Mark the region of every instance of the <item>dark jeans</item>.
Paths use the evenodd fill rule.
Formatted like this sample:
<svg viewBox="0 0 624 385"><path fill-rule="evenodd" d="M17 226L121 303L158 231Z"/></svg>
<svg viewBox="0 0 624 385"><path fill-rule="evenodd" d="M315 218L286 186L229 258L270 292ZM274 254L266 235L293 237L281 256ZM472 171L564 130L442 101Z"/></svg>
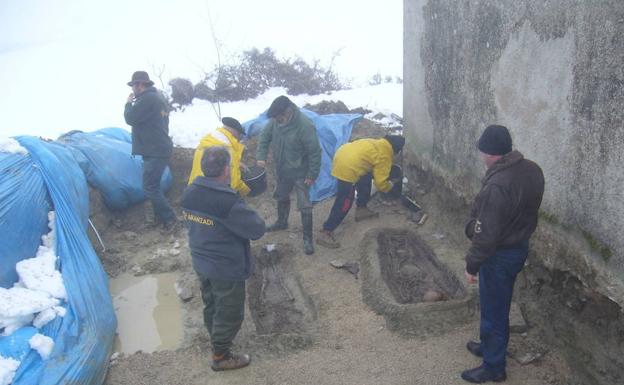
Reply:
<svg viewBox="0 0 624 385"><path fill-rule="evenodd" d="M483 353L483 361L485 368L499 375L505 370L507 345L509 340L509 314L515 280L518 273L522 270L528 254L528 241L525 241L512 248L497 249L494 255L488 258L481 266L479 273L479 287L481 316L480 329L481 348Z"/></svg>
<svg viewBox="0 0 624 385"><path fill-rule="evenodd" d="M351 183L340 180L338 180L336 197L328 218L323 225L323 229L327 231L332 231L336 229L344 219L348 213L353 203L355 190L357 193L357 207L365 207L370 199L371 193L372 174L368 173L360 178L355 185Z"/></svg>
<svg viewBox="0 0 624 385"><path fill-rule="evenodd" d="M210 279L199 274L201 285L201 293L204 306L203 314L205 325L210 335L214 355L222 355L226 353L230 350L233 341L240 329L244 318L245 288L245 281L230 281Z"/></svg>
<svg viewBox="0 0 624 385"><path fill-rule="evenodd" d="M175 213L164 195L161 185L161 178L169 162L169 158L157 157L143 157L143 164L142 187L147 198L151 201L156 219L158 221L165 223L169 222L175 219Z"/></svg>

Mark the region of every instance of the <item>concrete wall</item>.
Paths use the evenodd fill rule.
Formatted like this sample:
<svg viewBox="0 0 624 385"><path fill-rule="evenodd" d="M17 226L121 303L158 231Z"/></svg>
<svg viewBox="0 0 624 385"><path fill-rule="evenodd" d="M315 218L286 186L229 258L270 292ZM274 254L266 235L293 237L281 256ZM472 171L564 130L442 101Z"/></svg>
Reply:
<svg viewBox="0 0 624 385"><path fill-rule="evenodd" d="M451 0L404 0L404 122L408 145L417 166L444 180L445 184L469 203L478 190L485 170L479 159L475 143L482 130L489 124L503 124L510 129L516 149L542 166L546 179L541 226L556 227L556 236L547 238L566 246L570 252L562 253L556 247L540 256L548 266L575 273L587 285L594 288L622 306L624 302L624 168L624 1L505 0L465 1Z"/></svg>

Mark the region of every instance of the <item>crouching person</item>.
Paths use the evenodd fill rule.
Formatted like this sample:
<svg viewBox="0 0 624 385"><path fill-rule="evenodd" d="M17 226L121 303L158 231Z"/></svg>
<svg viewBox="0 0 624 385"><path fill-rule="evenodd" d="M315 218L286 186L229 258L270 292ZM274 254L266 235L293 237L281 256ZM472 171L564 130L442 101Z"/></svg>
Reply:
<svg viewBox="0 0 624 385"><path fill-rule="evenodd" d="M184 192L181 204L185 221L187 225L193 266L201 281L201 292L204 305L204 321L211 338L213 353L212 369L217 371L243 368L251 362L248 354L233 354L230 350L234 339L240 329L244 317L245 281L251 274L253 268L250 251L250 240L257 240L265 234L265 223L257 213L245 204L238 194L229 187L230 169L230 154L224 146L208 147L204 152L201 162L203 176L197 176Z"/></svg>

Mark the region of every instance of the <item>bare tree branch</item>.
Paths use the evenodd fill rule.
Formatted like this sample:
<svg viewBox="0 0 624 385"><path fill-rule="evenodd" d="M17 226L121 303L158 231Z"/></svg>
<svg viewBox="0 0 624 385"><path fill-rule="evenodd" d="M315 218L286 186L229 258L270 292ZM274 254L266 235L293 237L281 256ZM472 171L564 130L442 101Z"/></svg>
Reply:
<svg viewBox="0 0 624 385"><path fill-rule="evenodd" d="M216 94L218 92L217 87L218 82L222 75L221 49L221 45L217 37L210 11L207 2L206 6L208 17L208 22L210 29L211 36L215 47L217 59L217 77L215 80L215 84L214 89ZM219 120L221 120L221 111L219 99L217 94L216 102L211 102L212 107Z"/></svg>

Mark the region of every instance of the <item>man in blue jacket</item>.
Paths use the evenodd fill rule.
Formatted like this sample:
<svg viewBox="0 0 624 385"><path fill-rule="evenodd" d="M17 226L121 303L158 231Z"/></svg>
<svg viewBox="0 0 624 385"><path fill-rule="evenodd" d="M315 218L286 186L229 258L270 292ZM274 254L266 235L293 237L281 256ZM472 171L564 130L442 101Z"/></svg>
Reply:
<svg viewBox="0 0 624 385"><path fill-rule="evenodd" d="M163 95L155 88L146 71L136 71L132 76L131 81L127 83L133 91L129 96L125 105L124 116L126 123L132 127L132 154L143 156L143 168L142 185L144 193L152 205L156 222L162 223L164 230L172 230L177 221L174 211L164 195L161 186L161 179L164 172L169 163L172 154L173 144L169 134L169 109L168 104Z"/></svg>
<svg viewBox="0 0 624 385"><path fill-rule="evenodd" d="M257 213L246 205L243 199L229 187L230 169L230 155L225 147L215 146L206 148L201 161L203 176L197 176L184 192L181 204L188 231L193 266L200 279L202 297L204 304L204 321L211 338L213 353L212 369L216 371L236 369L247 366L251 360L248 354L234 354L230 351L232 343L244 320L245 280L250 277L253 267L250 250L250 240L257 240L265 234L265 223Z"/></svg>

